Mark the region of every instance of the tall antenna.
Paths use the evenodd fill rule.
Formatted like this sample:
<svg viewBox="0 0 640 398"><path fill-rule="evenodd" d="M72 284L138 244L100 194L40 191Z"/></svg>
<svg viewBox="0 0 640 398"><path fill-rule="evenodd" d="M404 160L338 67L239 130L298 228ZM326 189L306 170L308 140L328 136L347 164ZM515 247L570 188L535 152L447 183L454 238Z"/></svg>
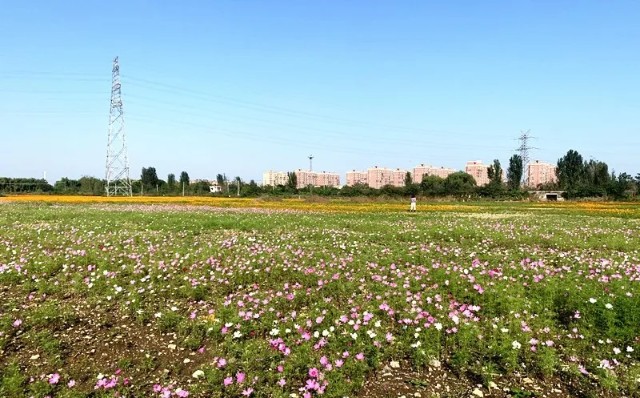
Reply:
<svg viewBox="0 0 640 398"><path fill-rule="evenodd" d="M118 58L117 56L113 61L112 78L112 83L110 109L108 135L106 166L105 176L106 178L106 196L119 195L127 195L132 196L132 191L131 182L129 176L129 168L125 136L124 123L123 106L121 94L121 87Z"/></svg>
<svg viewBox="0 0 640 398"><path fill-rule="evenodd" d="M521 135L517 138L520 142L520 146L516 149L519 153L522 159L523 168L523 172L522 181L525 186L529 186L529 150L538 148L529 146L529 139L536 138L530 135L530 130L523 132L521 130Z"/></svg>

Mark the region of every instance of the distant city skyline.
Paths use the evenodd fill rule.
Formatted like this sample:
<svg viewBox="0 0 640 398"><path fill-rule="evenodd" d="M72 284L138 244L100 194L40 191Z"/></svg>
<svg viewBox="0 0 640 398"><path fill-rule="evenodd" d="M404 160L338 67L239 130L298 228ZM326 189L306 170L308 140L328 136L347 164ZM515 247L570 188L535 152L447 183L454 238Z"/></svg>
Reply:
<svg viewBox="0 0 640 398"><path fill-rule="evenodd" d="M408 170L421 163L460 168L470 159L481 159L487 164L498 158L505 170L517 147L520 131L532 131L530 158L553 164L573 148L585 158L607 162L610 171L640 174L640 99L639 3L635 1L599 2L482 2L436 3L416 1L374 2L370 1L298 3L275 1L156 3L116 0L104 3L30 1L5 3L0 28L0 106L1 124L0 177L46 177L52 183L63 177L105 176L105 167L112 59L119 55L122 80L122 93L131 177L137 180L143 167L155 167L160 178L186 170L193 179L211 179L220 173L260 182L264 169L291 171L307 168L312 153L314 170L327 170L344 176L348 170L365 170L375 164Z"/></svg>

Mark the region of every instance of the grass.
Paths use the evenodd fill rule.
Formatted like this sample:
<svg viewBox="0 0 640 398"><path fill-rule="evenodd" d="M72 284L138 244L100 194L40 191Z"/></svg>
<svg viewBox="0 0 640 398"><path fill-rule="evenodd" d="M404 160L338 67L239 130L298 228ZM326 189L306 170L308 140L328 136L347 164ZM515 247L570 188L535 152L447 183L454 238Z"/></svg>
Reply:
<svg viewBox="0 0 640 398"><path fill-rule="evenodd" d="M537 203L420 204L416 215L405 212L407 204L335 201L150 198L114 199L119 204L104 203L105 198L59 197L23 197L0 198L0 349L0 396L163 396L220 397L237 396L284 397L322 394L328 397L357 396L365 380L393 359L422 370L435 358L453 373L487 383L523 374L535 380L562 380L610 394L632 395L638 392L640 320L640 209L636 204L572 203L544 205ZM527 386L511 389L512 393L527 396Z"/></svg>

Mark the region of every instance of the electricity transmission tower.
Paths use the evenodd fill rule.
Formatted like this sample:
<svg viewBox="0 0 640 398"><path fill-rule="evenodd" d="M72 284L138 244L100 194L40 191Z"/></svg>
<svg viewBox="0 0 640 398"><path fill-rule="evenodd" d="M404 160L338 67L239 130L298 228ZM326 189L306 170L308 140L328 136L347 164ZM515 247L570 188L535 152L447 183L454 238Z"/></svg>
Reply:
<svg viewBox="0 0 640 398"><path fill-rule="evenodd" d="M123 106L121 94L121 84L118 57L113 60L112 79L112 83L110 109L108 135L106 165L106 196L125 195L132 196L132 191L131 182L129 176L129 168L125 135L124 124Z"/></svg>
<svg viewBox="0 0 640 398"><path fill-rule="evenodd" d="M521 157L523 166L523 172L522 183L527 187L529 183L529 150L538 148L529 146L529 139L536 138L530 135L530 130L528 130L524 132L521 131L521 135L517 138L520 142L520 146L516 149L519 153Z"/></svg>

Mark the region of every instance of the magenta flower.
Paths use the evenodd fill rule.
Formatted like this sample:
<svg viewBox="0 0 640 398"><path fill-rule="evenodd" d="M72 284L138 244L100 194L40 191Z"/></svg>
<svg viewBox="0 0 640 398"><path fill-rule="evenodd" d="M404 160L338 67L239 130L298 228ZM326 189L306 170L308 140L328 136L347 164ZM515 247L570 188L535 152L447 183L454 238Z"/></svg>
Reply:
<svg viewBox="0 0 640 398"><path fill-rule="evenodd" d="M319 374L319 372L317 368L311 368L308 373L310 377L315 378L317 378Z"/></svg>
<svg viewBox="0 0 640 398"><path fill-rule="evenodd" d="M233 377L226 377L223 381L223 383L225 387L230 385L233 384Z"/></svg>
<svg viewBox="0 0 640 398"><path fill-rule="evenodd" d="M276 383L282 387L284 387L286 383L285 379L283 378L281 379Z"/></svg>
<svg viewBox="0 0 640 398"><path fill-rule="evenodd" d="M22 320L20 319L16 319L12 324L13 327L16 328L20 327L22 323Z"/></svg>
<svg viewBox="0 0 640 398"><path fill-rule="evenodd" d="M71 379L67 384L68 387L70 388L74 387L76 383L75 380Z"/></svg>
<svg viewBox="0 0 640 398"><path fill-rule="evenodd" d="M236 379L238 384L240 384L244 382L246 377L246 374L242 372L237 372L236 375Z"/></svg>
<svg viewBox="0 0 640 398"><path fill-rule="evenodd" d="M242 395L246 396L250 396L253 392L254 391L253 388L248 388L242 391Z"/></svg>
<svg viewBox="0 0 640 398"><path fill-rule="evenodd" d="M189 396L189 392L180 388L179 388L175 390L175 394L179 397L181 398L185 398Z"/></svg>
<svg viewBox="0 0 640 398"><path fill-rule="evenodd" d="M360 361L364 360L364 354L361 352L357 354L355 358L358 360L360 360Z"/></svg>

